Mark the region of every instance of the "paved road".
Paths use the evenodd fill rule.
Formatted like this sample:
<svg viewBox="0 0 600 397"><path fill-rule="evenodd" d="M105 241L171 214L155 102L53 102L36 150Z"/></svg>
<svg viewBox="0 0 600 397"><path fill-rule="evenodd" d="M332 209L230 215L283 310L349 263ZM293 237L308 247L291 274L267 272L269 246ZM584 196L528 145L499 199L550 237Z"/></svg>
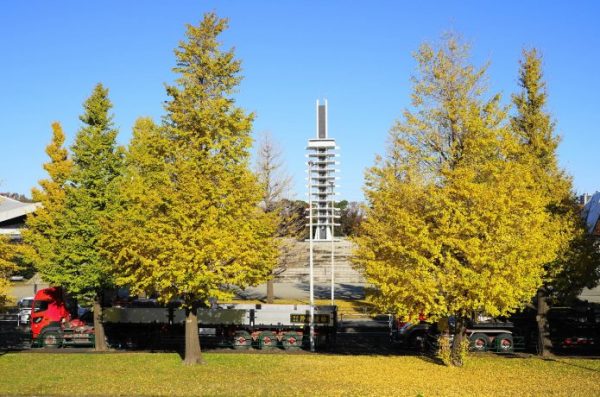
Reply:
<svg viewBox="0 0 600 397"><path fill-rule="evenodd" d="M306 283L284 283L280 282L274 284L274 290L276 299L309 299L309 285ZM346 299L363 299L365 294L364 291L364 284L360 284L341 283L335 285L335 297ZM266 298L266 284L253 287L238 291L237 295L241 298L248 299L257 299L261 300ZM331 296L331 285L326 283L315 283L314 290L315 299L329 299Z"/></svg>

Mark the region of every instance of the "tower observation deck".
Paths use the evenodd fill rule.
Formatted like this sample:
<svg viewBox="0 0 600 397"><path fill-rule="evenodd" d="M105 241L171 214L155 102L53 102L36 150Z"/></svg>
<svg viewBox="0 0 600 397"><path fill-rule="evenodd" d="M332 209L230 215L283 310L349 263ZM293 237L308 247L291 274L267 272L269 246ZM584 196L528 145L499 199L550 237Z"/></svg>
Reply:
<svg viewBox="0 0 600 397"><path fill-rule="evenodd" d="M334 227L340 225L335 221L340 218L335 209L335 199L338 176L335 175L340 171L336 167L340 162L336 160L339 156L335 140L328 137L327 108L327 100L322 104L316 101L316 108L317 114L316 121L317 137L308 141L307 154L309 200L311 204L309 211L309 222L312 239L318 241L328 241L334 239Z"/></svg>

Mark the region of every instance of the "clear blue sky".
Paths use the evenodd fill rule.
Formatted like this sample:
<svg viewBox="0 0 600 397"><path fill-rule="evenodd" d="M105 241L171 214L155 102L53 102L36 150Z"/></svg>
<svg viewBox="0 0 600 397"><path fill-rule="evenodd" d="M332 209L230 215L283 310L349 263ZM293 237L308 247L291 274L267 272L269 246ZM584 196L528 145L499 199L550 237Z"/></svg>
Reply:
<svg viewBox="0 0 600 397"><path fill-rule="evenodd" d="M455 30L473 45L473 60L478 65L490 59L491 90L503 92L506 102L516 89L518 61L523 47L537 46L543 53L550 98L549 108L557 122L557 130L563 139L559 151L561 163L573 177L577 193L600 190L597 154L600 148L600 38L600 3L577 1L442 1L438 2L356 1L27 1L8 0L0 7L0 113L0 191L28 193L45 174L41 165L47 160L44 150L50 138L50 123L56 120L63 124L70 144L78 128L81 105L98 81L109 87L120 143L127 144L135 118L146 115L159 120L166 97L163 83L172 80L173 50L183 37L186 23L198 23L206 10L230 18L230 29L222 36L226 47L234 46L243 63L244 80L238 95L238 104L257 114L254 131L269 131L282 146L288 170L295 179L296 198L305 199L305 142L315 134L315 99L329 99L329 131L341 147L341 198L361 201L364 169L373 164L375 154L384 152L389 129L409 102L410 78L416 67L411 55L423 41L436 41L444 31Z"/></svg>

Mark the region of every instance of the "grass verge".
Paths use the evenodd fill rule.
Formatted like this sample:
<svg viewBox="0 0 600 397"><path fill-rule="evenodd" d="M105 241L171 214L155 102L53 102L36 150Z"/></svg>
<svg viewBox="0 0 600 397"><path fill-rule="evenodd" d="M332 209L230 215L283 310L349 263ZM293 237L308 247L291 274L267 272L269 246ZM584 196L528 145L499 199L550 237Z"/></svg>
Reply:
<svg viewBox="0 0 600 397"><path fill-rule="evenodd" d="M238 396L242 395L289 396L297 395L342 396L585 396L600 395L600 360L580 359L541 360L537 358L510 358L487 355L472 357L464 368L447 368L431 362L424 358L411 356L365 356L270 354L233 354L211 353L203 354L208 364L194 367L184 367L178 354L154 353L127 353L105 354L83 353L65 354L47 353L8 353L0 356L0 395L105 396Z"/></svg>

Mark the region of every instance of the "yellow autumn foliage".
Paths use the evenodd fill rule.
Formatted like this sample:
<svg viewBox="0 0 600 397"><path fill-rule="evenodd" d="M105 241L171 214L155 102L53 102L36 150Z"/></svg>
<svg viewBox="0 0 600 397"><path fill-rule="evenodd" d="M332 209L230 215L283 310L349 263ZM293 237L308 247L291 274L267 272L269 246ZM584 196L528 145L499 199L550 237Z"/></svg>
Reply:
<svg viewBox="0 0 600 397"><path fill-rule="evenodd" d="M539 187L531 166L519 157L521 146L518 138L508 126L506 110L500 104L500 95L485 96L485 68L477 69L468 63L468 48L450 35L438 49L424 44L416 55L420 74L414 78L413 106L393 128L389 153L367 172L366 194L368 207L361 234L356 239L355 261L378 291L373 300L380 308L413 320L422 313L432 320L453 315L463 319L480 310L492 316L506 315L518 309L531 299L543 281L545 264L554 260L561 243L556 237L558 227L545 210L546 197Z"/></svg>
<svg viewBox="0 0 600 397"><path fill-rule="evenodd" d="M401 355L397 356L362 355L358 356L329 354L321 355L271 352L267 354L242 354L223 352L205 354L207 366L183 367L176 353L65 354L41 354L17 352L4 354L0 362L0 374L10 381L0 383L0 395L25 395L48 396L85 395L126 396L304 396L314 394L321 396L404 396L408 397L505 396L600 396L600 361L593 359L570 359L542 360L537 358L501 357L494 355L473 355L462 368L451 368L436 364L423 357ZM61 368L61 377L53 373L47 368ZM84 378L86 382L72 382L77 378Z"/></svg>
<svg viewBox="0 0 600 397"><path fill-rule="evenodd" d="M9 277L14 271L18 270L18 267L14 260L18 250L18 246L10 243L9 239L5 236L0 235L0 309L12 303L13 303L13 298L10 294L10 289L11 285L9 281Z"/></svg>
<svg viewBox="0 0 600 397"><path fill-rule="evenodd" d="M249 166L253 115L236 106L231 94L239 82L240 62L234 58L232 51L221 51L217 37L226 27L227 21L209 12L198 26L188 25L187 38L176 50L177 64L174 70L178 75L175 85L166 87L171 100L166 103L167 117L162 125L155 125L150 118L137 119L127 156L124 174L116 183L117 196L114 213L104 225L105 233L103 243L106 253L113 259L118 284L130 286L132 293L156 293L161 301L180 298L188 308L213 298L221 300L233 297L231 286L244 287L265 281L277 260L277 245L274 239L275 218L260 209L261 189Z"/></svg>
<svg viewBox="0 0 600 397"><path fill-rule="evenodd" d="M68 157L68 150L64 147L65 137L61 123L56 122L52 124L52 138L45 151L49 158L48 162L43 165L44 170L48 173L49 179L39 180L40 189L33 187L32 192L33 201L42 204L32 213L28 214L26 222L27 227L22 230L22 234L24 242L24 255L27 261L33 264L35 268L43 273L51 272L62 264L59 255L62 246L61 239L64 234L63 220L62 219L66 203L66 187L73 168L72 162Z"/></svg>

